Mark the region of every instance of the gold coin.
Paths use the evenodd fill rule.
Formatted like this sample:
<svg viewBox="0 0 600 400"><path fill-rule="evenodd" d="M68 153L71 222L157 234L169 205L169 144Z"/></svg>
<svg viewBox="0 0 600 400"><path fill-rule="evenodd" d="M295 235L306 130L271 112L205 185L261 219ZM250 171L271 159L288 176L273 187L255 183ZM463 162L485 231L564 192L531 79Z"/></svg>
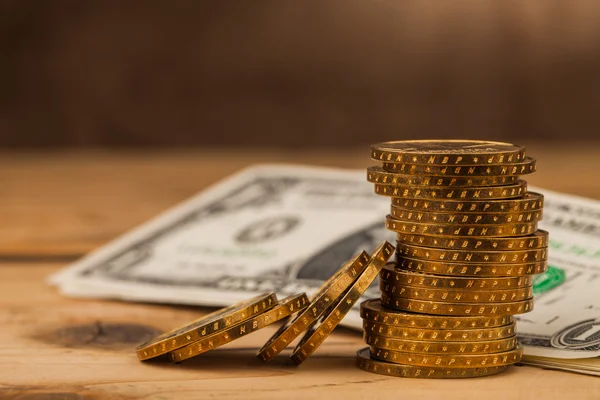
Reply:
<svg viewBox="0 0 600 400"><path fill-rule="evenodd" d="M183 326L162 334L139 346L136 350L139 360L146 360L163 355L173 350L184 346L195 341L255 316L271 308L278 303L275 293L269 293L260 295L248 300L240 302L213 312Z"/></svg>
<svg viewBox="0 0 600 400"><path fill-rule="evenodd" d="M544 196L535 192L527 192L522 197L513 199L488 200L424 199L407 199L400 197L392 197L392 206L395 208L401 208L406 210L424 212L464 213L483 214L512 214L533 211L539 211L543 209L544 205Z"/></svg>
<svg viewBox="0 0 600 400"><path fill-rule="evenodd" d="M351 285L360 275L365 269L369 263L370 259L367 253L363 251L353 259L348 262L327 281L321 287L312 298L308 307L281 326L277 331L257 353L257 357L266 362L269 361L282 351L312 323L323 314L327 308L336 302L342 294L346 292Z"/></svg>
<svg viewBox="0 0 600 400"><path fill-rule="evenodd" d="M379 143L371 145L371 159L394 163L452 165L480 165L514 163L523 160L525 156L525 148L510 143L474 140L406 140Z"/></svg>
<svg viewBox="0 0 600 400"><path fill-rule="evenodd" d="M409 313L384 308L379 299L372 299L362 302L360 308L360 315L364 320L389 325L409 327L414 328L437 329L468 329L498 327L513 323L513 318L509 315L481 316L444 316Z"/></svg>
<svg viewBox="0 0 600 400"><path fill-rule="evenodd" d="M511 365L521 361L523 354L523 348L518 345L513 349L493 354L472 354L468 355L444 354L439 355L425 354L415 354L385 349L381 349L371 346L370 351L370 357L383 361L399 364L421 366L430 366L452 368L467 368L493 366L502 366Z"/></svg>
<svg viewBox="0 0 600 400"><path fill-rule="evenodd" d="M494 176L472 177L462 177L418 176L398 174L386 171L380 167L373 166L367 168L367 181L374 183L385 185L407 185L437 187L474 187L497 186L517 183L518 176Z"/></svg>
<svg viewBox="0 0 600 400"><path fill-rule="evenodd" d="M548 232L541 230L537 230L530 235L521 237L493 237L483 238L461 237L442 237L423 235L398 233L397 237L398 243L409 244L427 247L451 249L479 250L484 251L488 250L501 251L505 250L510 251L544 248L548 246Z"/></svg>
<svg viewBox="0 0 600 400"><path fill-rule="evenodd" d="M375 193L379 195L399 198L422 199L458 199L469 200L492 199L507 199L521 197L527 192L527 183L523 179L514 184L500 186L472 188L448 188L405 186L397 186L374 184Z"/></svg>
<svg viewBox="0 0 600 400"><path fill-rule="evenodd" d="M171 361L178 362L198 355L214 349L231 342L239 338L263 328L304 309L308 306L309 301L305 294L303 293L288 297L282 300L272 308L262 313L247 320L219 331L187 345L168 353Z"/></svg>
<svg viewBox="0 0 600 400"><path fill-rule="evenodd" d="M493 375L504 371L510 366L490 366L478 368L457 368L435 367L427 367L397 364L371 359L369 347L357 351L356 365L358 368L367 372L390 376L412 378L428 378L432 379L449 378L468 378Z"/></svg>
<svg viewBox="0 0 600 400"><path fill-rule="evenodd" d="M520 314L530 312L533 308L533 300L528 300L509 303L490 303L482 304L460 303L437 302L400 298L395 298L382 293L381 298L381 302L384 306L402 311L428 314L443 315L460 315L464 316L475 315Z"/></svg>
<svg viewBox="0 0 600 400"><path fill-rule="evenodd" d="M452 213L456 212L497 214L508 213L519 213L531 211L539 211L543 209L543 195L535 192L527 192L520 198L500 200L476 200L454 199L413 199L398 197L393 197L391 201L392 207L422 212L445 212Z"/></svg>
<svg viewBox="0 0 600 400"><path fill-rule="evenodd" d="M298 344L292 353L291 358L296 364L300 364L308 358L323 342L344 317L348 313L377 276L382 268L393 254L394 250L394 246L389 243L384 241L374 252L371 256L371 260L365 270L338 302L327 310L309 329Z"/></svg>
<svg viewBox="0 0 600 400"><path fill-rule="evenodd" d="M462 212L440 213L418 211L405 209L392 206L390 213L391 217L399 221L440 224L497 224L526 223L537 222L542 219L542 210L538 210L520 213L504 213L500 214L486 213L466 213Z"/></svg>
<svg viewBox="0 0 600 400"><path fill-rule="evenodd" d="M395 285L384 281L380 281L380 290L392 297L434 301L469 303L500 303L527 300L533 298L533 291L532 286L522 288L499 290L476 291L456 289L430 289L418 288L402 285Z"/></svg>
<svg viewBox="0 0 600 400"><path fill-rule="evenodd" d="M482 165L458 165L454 166L444 165L404 164L384 162L382 166L385 171L396 173L410 175L443 176L455 176L459 177L472 176L516 176L534 173L536 170L536 160L530 157L526 157L524 161L512 164Z"/></svg>
<svg viewBox="0 0 600 400"><path fill-rule="evenodd" d="M363 327L365 333L371 335L376 335L386 337L433 342L450 342L465 341L490 340L502 339L514 336L516 333L516 324L514 323L499 327L472 329L434 329L410 328L399 326L376 323L364 320Z"/></svg>
<svg viewBox="0 0 600 400"><path fill-rule="evenodd" d="M473 264L444 262L417 260L405 257L397 257L396 268L402 270L448 276L469 276L498 277L502 276L507 277L540 274L547 270L547 261L541 261L518 264Z"/></svg>
<svg viewBox="0 0 600 400"><path fill-rule="evenodd" d="M439 249L412 245L399 242L396 251L399 256L428 261L472 263L505 263L507 264L524 263L547 260L547 247L530 250L503 251L475 250L469 250Z"/></svg>
<svg viewBox="0 0 600 400"><path fill-rule="evenodd" d="M533 282L532 275L509 277L492 277L488 278L478 277L465 277L443 276L394 269L394 263L388 263L380 273L380 281L395 285L404 285L413 287L447 289L464 289L475 292L476 291L499 290L522 288L531 286Z"/></svg>
<svg viewBox="0 0 600 400"><path fill-rule="evenodd" d="M366 344L377 347L377 348L421 354L492 354L507 351L515 348L517 344L517 339L516 335L502 339L465 342L440 342L422 341L393 338L369 334L365 332L363 336Z"/></svg>
<svg viewBox="0 0 600 400"><path fill-rule="evenodd" d="M537 223L518 223L512 224L490 225L466 224L462 225L448 224L429 224L399 221L394 219L388 214L386 217L386 228L397 233L410 234L448 236L481 237L506 237L525 236L534 233L537 229Z"/></svg>

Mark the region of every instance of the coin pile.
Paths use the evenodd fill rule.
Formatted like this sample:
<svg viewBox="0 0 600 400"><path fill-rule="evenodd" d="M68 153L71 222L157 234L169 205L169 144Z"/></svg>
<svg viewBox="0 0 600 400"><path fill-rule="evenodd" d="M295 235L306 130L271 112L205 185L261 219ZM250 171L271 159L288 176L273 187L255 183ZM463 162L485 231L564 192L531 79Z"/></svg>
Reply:
<svg viewBox="0 0 600 400"><path fill-rule="evenodd" d="M386 227L397 233L396 262L386 265L380 274L381 299L364 301L361 307L365 341L370 346L357 353L357 366L365 371L394 376L432 378L471 377L496 374L522 359L522 349L517 342L513 315L531 311L533 306L532 275L546 271L548 233L537 229L537 223L542 217L543 195L527 191L527 184L519 176L535 172L536 161L525 155L525 148L511 144L494 142L440 140L436 141L403 141L382 143L371 146L371 158L381 162L383 166L369 167L367 175L368 181L374 183L377 194L391 197L391 212L386 218Z"/></svg>
<svg viewBox="0 0 600 400"><path fill-rule="evenodd" d="M163 356L174 362L180 362L217 348L288 317L288 319L256 355L265 362L272 359L303 334L291 355L291 359L298 364L307 359L321 344L352 308L375 279L394 253L395 247L388 242L384 242L370 255L363 251L351 259L325 283L310 300L302 293L278 301L275 293L264 294L243 302L222 309L169 332L162 334L139 346L136 351L139 359L145 361Z"/></svg>

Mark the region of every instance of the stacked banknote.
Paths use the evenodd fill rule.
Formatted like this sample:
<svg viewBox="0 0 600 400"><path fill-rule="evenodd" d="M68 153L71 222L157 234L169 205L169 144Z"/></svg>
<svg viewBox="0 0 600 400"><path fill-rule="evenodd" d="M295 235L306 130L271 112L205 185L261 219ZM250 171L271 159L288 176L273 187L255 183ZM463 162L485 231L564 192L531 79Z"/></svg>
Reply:
<svg viewBox="0 0 600 400"><path fill-rule="evenodd" d="M525 149L507 142L451 141L406 141L382 143L371 146L371 156L383 165L368 168L368 180L373 183L377 194L391 197L391 210L386 219L386 227L397 234L396 263L385 266L380 275L381 299L364 302L361 307L365 340L369 347L358 352L357 366L371 372L400 376L441 378L478 376L494 374L521 360L523 352L516 339L516 328L512 315L530 312L533 307L533 275L545 272L547 268L548 233L536 227L542 217L543 195L527 191L527 183L519 177L535 171L535 160L525 155Z"/></svg>

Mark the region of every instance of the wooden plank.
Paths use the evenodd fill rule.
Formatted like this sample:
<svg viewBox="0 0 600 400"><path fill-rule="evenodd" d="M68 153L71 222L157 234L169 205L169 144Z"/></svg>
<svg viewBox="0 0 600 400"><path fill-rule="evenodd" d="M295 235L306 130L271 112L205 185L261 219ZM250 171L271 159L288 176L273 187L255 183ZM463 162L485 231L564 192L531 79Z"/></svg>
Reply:
<svg viewBox="0 0 600 400"><path fill-rule="evenodd" d="M256 333L226 347L189 362L178 365L138 362L133 351L136 345L152 332L170 329L205 313L207 309L63 298L43 280L63 265L56 263L11 263L6 260L56 257L67 261L109 240L234 171L254 163L265 162L289 162L362 168L371 163L365 149L286 152L267 150L260 152L211 149L162 153L102 153L0 154L0 220L0 285L0 398L5 399L142 399L193 399L226 396L230 398L368 398L414 396L462 400L466 395L497 399L555 399L571 396L580 399L600 398L600 381L591 377L518 366L500 376L461 381L424 381L386 377L362 372L354 367L354 352L365 345L357 332L339 328L307 363L299 368L288 365L283 357L265 366L253 357L255 352L274 331L274 327ZM600 184L592 175L600 166L595 145L548 146L534 144L528 150L539 159L539 172L527 178L530 183L547 188L600 199Z"/></svg>
<svg viewBox="0 0 600 400"><path fill-rule="evenodd" d="M295 367L286 362L286 357L280 357L272 363L264 365L254 357L255 352L274 331L274 327L257 332L227 346L182 364L154 363L140 363L133 352L136 344L153 329L167 330L199 316L206 309L62 298L55 290L44 283L44 279L59 267L54 264L19 264L0 267L0 395L1 399L142 399L146 400L219 398L238 399L291 399L440 398L451 400L466 398L508 399L600 399L600 380L587 376L527 367L514 367L505 374L491 377L451 381L423 380L395 378L366 373L354 367L354 353L364 345L359 333L339 328L304 365Z"/></svg>
<svg viewBox="0 0 600 400"><path fill-rule="evenodd" d="M14 256L81 255L189 197L209 185L247 166L262 162L287 163L303 163L344 167L360 167L368 164L368 153L365 148L363 158L354 149L343 153L310 151L291 153L281 150L243 152L232 150L212 149L206 151L155 153L138 152L112 153L101 152L97 153L7 154L0 155L0 197L2 204L0 217L0 256Z"/></svg>
<svg viewBox="0 0 600 400"><path fill-rule="evenodd" d="M106 242L194 194L207 186L240 169L256 163L295 163L353 168L363 168L374 163L368 159L368 145L360 149L265 150L213 149L156 153L144 152L85 152L0 154L0 222L0 258L64 256L77 257ZM600 169L596 143L560 144L562 145L532 144L527 146L529 153L538 158L538 173L525 177L530 183L546 188L600 199L600 181L593 178L593 173Z"/></svg>

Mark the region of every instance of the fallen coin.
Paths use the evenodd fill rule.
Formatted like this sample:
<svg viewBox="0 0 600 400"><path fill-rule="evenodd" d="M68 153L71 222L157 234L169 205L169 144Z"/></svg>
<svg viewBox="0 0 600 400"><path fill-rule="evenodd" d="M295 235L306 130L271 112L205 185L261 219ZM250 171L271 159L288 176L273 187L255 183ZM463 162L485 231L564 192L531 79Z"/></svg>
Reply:
<svg viewBox="0 0 600 400"><path fill-rule="evenodd" d="M211 313L183 326L162 334L139 346L136 350L139 360L146 360L160 356L222 330L226 328L253 317L271 308L278 303L275 293L270 293L257 296L251 299L234 304Z"/></svg>
<svg viewBox="0 0 600 400"><path fill-rule="evenodd" d="M309 301L306 295L303 293L288 297L282 300L270 309L260 314L238 324L232 326L173 351L168 353L170 357L171 361L178 362L198 355L222 346L248 334L261 329L295 313L304 309L308 306Z"/></svg>

